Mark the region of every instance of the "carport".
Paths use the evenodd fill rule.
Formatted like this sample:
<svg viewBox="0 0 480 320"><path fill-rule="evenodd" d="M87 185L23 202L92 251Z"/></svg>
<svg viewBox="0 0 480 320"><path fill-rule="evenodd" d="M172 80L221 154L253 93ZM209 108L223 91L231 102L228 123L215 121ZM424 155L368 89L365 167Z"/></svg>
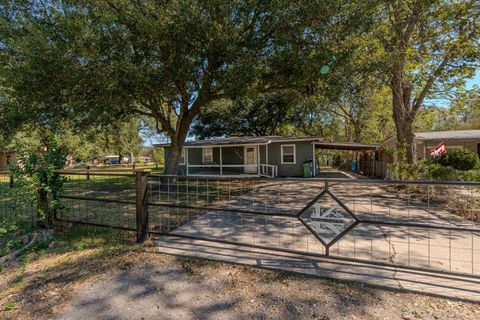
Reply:
<svg viewBox="0 0 480 320"><path fill-rule="evenodd" d="M317 141L315 144L315 150L330 150L347 151L349 156L352 159L338 159L334 166L340 166L340 161L345 162L345 171L352 171L360 173L366 176L379 176L379 168L377 168L376 163L378 159L378 151L382 145L378 144L347 143L327 142ZM320 171L320 169L316 171Z"/></svg>

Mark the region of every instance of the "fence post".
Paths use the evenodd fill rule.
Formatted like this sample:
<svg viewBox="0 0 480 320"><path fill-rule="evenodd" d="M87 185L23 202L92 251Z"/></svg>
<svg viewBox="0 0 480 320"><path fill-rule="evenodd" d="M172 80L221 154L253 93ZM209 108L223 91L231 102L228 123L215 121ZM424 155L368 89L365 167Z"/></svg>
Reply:
<svg viewBox="0 0 480 320"><path fill-rule="evenodd" d="M136 238L138 243L142 243L146 240L148 231L148 181L148 172L142 171L140 170L135 172L136 184L136 226L137 234Z"/></svg>
<svg viewBox="0 0 480 320"><path fill-rule="evenodd" d="M90 166L87 166L87 180L90 180Z"/></svg>
<svg viewBox="0 0 480 320"><path fill-rule="evenodd" d="M12 188L13 188L14 184L14 181L13 174L10 174L9 179L9 187Z"/></svg>

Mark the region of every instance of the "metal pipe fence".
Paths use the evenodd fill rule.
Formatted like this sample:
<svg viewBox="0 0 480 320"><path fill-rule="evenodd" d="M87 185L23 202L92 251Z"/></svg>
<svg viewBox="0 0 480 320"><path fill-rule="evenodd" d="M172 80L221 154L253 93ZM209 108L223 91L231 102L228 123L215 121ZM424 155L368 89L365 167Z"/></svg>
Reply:
<svg viewBox="0 0 480 320"><path fill-rule="evenodd" d="M139 172L135 174L91 173L88 180L85 173L61 172L68 180L59 199L61 205L56 214L57 220L61 221L137 232L138 241L143 240L148 234L189 238L318 256L437 272L480 277L480 183L416 181L398 181L331 179L269 179L250 177L172 176Z"/></svg>

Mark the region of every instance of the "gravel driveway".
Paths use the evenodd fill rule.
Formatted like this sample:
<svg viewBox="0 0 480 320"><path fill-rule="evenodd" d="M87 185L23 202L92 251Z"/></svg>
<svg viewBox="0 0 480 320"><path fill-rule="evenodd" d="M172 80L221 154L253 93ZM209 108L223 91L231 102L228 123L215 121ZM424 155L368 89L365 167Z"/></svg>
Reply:
<svg viewBox="0 0 480 320"><path fill-rule="evenodd" d="M155 261L145 262L139 261L137 265L128 269L111 274L108 278L90 283L69 302L56 319L388 319L479 319L480 309L477 304L438 298L416 294L398 292L366 287L357 284L333 281L234 265L191 259L186 260L171 257L160 263Z"/></svg>

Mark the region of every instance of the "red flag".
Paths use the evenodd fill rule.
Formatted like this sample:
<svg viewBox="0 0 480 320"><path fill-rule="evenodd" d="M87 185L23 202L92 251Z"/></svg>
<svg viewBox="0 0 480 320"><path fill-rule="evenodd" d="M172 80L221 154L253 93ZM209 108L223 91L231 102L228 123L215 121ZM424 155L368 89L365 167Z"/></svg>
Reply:
<svg viewBox="0 0 480 320"><path fill-rule="evenodd" d="M430 155L433 157L439 157L447 151L443 143L443 142L436 147L430 151Z"/></svg>

